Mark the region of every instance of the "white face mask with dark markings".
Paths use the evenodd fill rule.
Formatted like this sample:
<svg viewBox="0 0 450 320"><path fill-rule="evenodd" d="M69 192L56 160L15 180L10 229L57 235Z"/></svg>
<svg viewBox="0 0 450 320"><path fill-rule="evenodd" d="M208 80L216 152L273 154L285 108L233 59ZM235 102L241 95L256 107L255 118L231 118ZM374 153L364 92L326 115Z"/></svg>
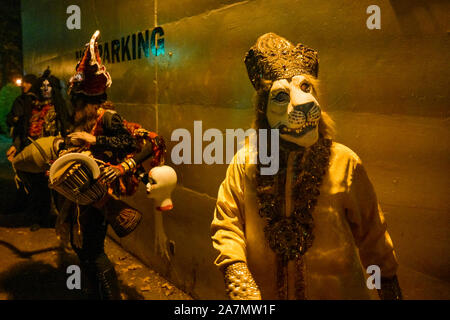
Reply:
<svg viewBox="0 0 450 320"><path fill-rule="evenodd" d="M293 77L290 81L284 78L273 82L268 99L267 112L267 119L272 129L279 129L280 137L285 140L296 144L303 147L308 147L316 143L319 137L318 127L321 116L321 110L318 102L312 93L312 85L303 75Z"/></svg>
<svg viewBox="0 0 450 320"><path fill-rule="evenodd" d="M49 81L48 80L44 80L42 83L42 86L40 88L42 95L44 98L49 99L52 97L52 88Z"/></svg>

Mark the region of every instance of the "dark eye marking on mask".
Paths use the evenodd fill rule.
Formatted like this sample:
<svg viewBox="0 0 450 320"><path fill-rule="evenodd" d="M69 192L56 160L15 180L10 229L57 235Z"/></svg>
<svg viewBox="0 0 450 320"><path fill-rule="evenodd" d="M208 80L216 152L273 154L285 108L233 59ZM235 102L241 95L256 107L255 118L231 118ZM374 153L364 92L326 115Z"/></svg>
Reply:
<svg viewBox="0 0 450 320"><path fill-rule="evenodd" d="M287 93L283 91L279 92L278 92L273 99L276 102L288 102L290 99L290 95Z"/></svg>
<svg viewBox="0 0 450 320"><path fill-rule="evenodd" d="M307 93L310 93L312 90L312 84L305 80L299 85L301 86L299 86L301 90Z"/></svg>

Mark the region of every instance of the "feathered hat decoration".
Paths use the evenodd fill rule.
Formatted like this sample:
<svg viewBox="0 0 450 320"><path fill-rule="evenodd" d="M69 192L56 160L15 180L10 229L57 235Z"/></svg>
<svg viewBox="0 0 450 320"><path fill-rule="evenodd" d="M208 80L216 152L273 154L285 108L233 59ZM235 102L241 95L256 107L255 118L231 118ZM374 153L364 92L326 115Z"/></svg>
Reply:
<svg viewBox="0 0 450 320"><path fill-rule="evenodd" d="M98 29L92 36L83 56L76 66L76 73L69 81L69 94L73 94L80 93L89 96L95 96L104 94L107 88L111 85L112 81L110 76L105 67L101 62L101 58L99 53L97 41L100 35L100 31Z"/></svg>

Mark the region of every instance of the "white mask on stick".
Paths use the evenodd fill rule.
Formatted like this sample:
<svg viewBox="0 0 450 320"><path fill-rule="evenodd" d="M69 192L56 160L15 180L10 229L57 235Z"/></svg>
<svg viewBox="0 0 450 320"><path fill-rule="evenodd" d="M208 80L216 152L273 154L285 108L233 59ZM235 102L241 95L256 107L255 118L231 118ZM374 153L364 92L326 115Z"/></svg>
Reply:
<svg viewBox="0 0 450 320"><path fill-rule="evenodd" d="M146 187L148 196L147 197L155 200L155 205L157 210L162 211L167 211L172 209L173 207L171 196L172 191L175 189L177 182L177 176L175 170L168 166L165 165L152 168L149 173L149 177L154 181L151 183L147 183Z"/></svg>

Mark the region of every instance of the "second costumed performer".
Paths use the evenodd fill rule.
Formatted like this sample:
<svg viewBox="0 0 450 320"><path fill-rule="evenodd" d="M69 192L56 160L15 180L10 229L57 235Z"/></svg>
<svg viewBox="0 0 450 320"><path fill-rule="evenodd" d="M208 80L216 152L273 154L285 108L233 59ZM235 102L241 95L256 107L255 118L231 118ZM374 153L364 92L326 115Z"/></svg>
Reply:
<svg viewBox="0 0 450 320"><path fill-rule="evenodd" d="M349 148L332 140L331 121L319 103L317 87L319 61L317 51L302 44L295 45L274 33L267 33L258 38L245 57L245 62L250 80L256 91L255 112L255 129L278 129L280 134L279 147L280 170L274 175L264 175L262 163L252 164L245 161L257 154L258 150L242 148L235 156L220 187L211 228L213 245L218 254L214 263L223 271L228 295L232 299L367 299L372 296L367 288L364 274L367 267L373 265L380 266L381 288L377 288L380 299L401 299L401 292L396 275L398 264L393 244L374 190L360 158Z"/></svg>
<svg viewBox="0 0 450 320"><path fill-rule="evenodd" d="M117 235L123 237L134 231L141 220L141 213L120 200L119 196L128 196L134 194L139 184L140 163L152 157L151 166L156 166L162 163L165 150L164 141L154 133L141 128L140 125L126 122L118 113L112 110L112 104L107 101L106 89L111 85L111 79L109 74L101 63L97 42L100 31L96 31L93 35L82 59L77 65L75 75L70 79L69 94L74 110L73 128L63 144L59 156L74 152L85 153L100 162L101 174L98 180L109 190L103 198L88 205L81 205L62 197L58 202L59 215L57 223L57 232L61 238L69 240L80 261L83 287L89 299L121 299L117 276L113 266L104 251L104 242L108 224L110 224Z"/></svg>

